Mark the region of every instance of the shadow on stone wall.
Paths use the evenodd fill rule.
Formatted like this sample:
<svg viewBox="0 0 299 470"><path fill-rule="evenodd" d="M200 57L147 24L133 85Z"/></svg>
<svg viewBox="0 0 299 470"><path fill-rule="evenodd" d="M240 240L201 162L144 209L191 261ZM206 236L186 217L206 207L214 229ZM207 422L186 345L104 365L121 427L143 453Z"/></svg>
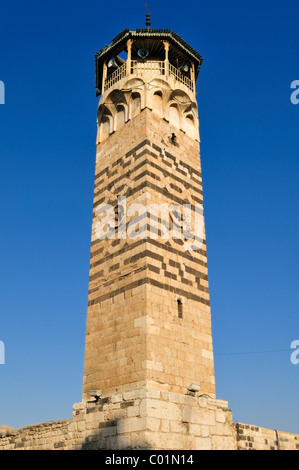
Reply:
<svg viewBox="0 0 299 470"><path fill-rule="evenodd" d="M76 450L107 450L118 449L120 445L118 441L117 430L117 420L113 421L103 423L99 423L99 431L93 432L88 436L84 440L82 444Z"/></svg>
<svg viewBox="0 0 299 470"><path fill-rule="evenodd" d="M146 432L146 420L140 416L140 400L130 399L124 400L120 396L100 398L98 401L91 401L74 405L73 421L74 443L75 450L125 450L136 449L149 450L151 447L145 436Z"/></svg>
<svg viewBox="0 0 299 470"><path fill-rule="evenodd" d="M97 424L100 430L92 432L84 439L83 443L77 446L76 450L141 450L151 450L151 448L146 441L143 432L135 433L133 438L131 433L119 434L121 423L119 420L112 420Z"/></svg>

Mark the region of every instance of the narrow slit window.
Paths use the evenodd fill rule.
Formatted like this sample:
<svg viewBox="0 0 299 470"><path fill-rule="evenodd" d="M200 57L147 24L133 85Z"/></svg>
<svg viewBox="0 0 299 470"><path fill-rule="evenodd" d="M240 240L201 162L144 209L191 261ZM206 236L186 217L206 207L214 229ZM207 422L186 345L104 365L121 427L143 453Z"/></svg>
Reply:
<svg viewBox="0 0 299 470"><path fill-rule="evenodd" d="M177 300L178 312L178 318L182 319L183 317L183 304L181 300L179 300L181 299Z"/></svg>

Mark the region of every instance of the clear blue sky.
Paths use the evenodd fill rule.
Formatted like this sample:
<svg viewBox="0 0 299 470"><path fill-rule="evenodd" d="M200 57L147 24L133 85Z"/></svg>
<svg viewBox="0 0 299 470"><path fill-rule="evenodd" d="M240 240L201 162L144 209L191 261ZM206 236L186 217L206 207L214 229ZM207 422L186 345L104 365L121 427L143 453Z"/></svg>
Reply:
<svg viewBox="0 0 299 470"><path fill-rule="evenodd" d="M198 82L198 93L205 208L215 361L217 397L228 400L236 421L299 433L299 367L290 363L290 343L299 338L298 250L299 107L290 103L291 81L299 80L298 41L299 0L276 1L261 0L190 2L151 0L152 27L173 29L203 55L205 59ZM144 1L112 2L62 0L58 2L22 1L2 2L0 14L0 78L6 85L6 105L0 105L0 137L1 207L0 338L6 345L6 365L0 365L0 423L16 427L70 417L73 403L81 400L88 284L95 151L97 102L94 86L94 54L124 28L143 28L145 20ZM219 354L264 351L286 350L278 353L224 355Z"/></svg>

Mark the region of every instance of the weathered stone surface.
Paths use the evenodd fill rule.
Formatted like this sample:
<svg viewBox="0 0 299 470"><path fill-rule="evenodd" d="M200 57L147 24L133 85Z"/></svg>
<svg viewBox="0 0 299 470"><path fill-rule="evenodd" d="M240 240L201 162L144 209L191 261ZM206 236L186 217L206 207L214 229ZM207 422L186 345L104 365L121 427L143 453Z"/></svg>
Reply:
<svg viewBox="0 0 299 470"><path fill-rule="evenodd" d="M15 433L15 429L13 427L5 425L0 425L0 437L12 435Z"/></svg>

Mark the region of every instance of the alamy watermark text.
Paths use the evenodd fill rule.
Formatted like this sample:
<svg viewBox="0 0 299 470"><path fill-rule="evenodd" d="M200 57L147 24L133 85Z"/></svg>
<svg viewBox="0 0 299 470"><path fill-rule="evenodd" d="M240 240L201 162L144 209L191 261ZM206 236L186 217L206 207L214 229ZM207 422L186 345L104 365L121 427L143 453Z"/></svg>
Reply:
<svg viewBox="0 0 299 470"><path fill-rule="evenodd" d="M4 365L5 363L5 346L3 341L0 341L0 365Z"/></svg>
<svg viewBox="0 0 299 470"><path fill-rule="evenodd" d="M5 87L4 82L0 80L0 105L3 104L5 104Z"/></svg>
<svg viewBox="0 0 299 470"><path fill-rule="evenodd" d="M296 90L292 92L291 97L291 103L295 105L299 104L299 80L294 80L291 84L291 89Z"/></svg>
<svg viewBox="0 0 299 470"><path fill-rule="evenodd" d="M294 365L298 365L299 363L299 340L294 340L291 344L291 349L294 350L292 354L291 355L291 363Z"/></svg>
<svg viewBox="0 0 299 470"><path fill-rule="evenodd" d="M126 196L118 196L118 201L115 207L109 204L101 204L96 208L95 215L97 219L95 226L95 232L97 239L101 240L108 239L145 239L149 238L154 239L168 240L171 238L175 240L181 240L182 249L186 251L196 251L201 249L204 242L204 225L203 206L199 204L191 205L186 203L181 207L177 204L147 204L145 205L137 203L127 206Z"/></svg>

